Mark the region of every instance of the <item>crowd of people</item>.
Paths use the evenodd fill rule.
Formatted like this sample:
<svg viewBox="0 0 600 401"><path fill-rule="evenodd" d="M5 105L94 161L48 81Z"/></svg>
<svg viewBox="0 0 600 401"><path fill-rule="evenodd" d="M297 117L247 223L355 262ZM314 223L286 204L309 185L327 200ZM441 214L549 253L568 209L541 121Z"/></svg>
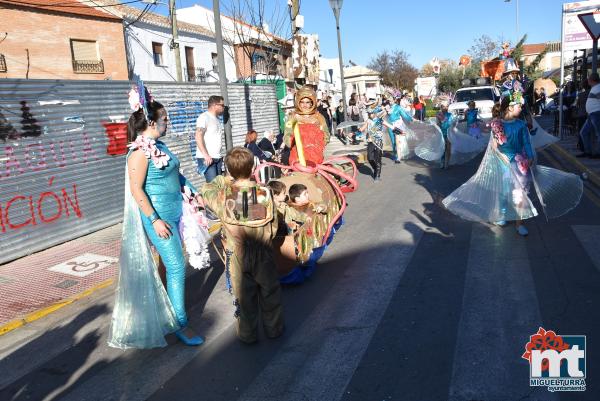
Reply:
<svg viewBox="0 0 600 401"><path fill-rule="evenodd" d="M172 332L184 344L197 347L205 340L189 328L184 299L186 258L183 251L205 254L207 250L193 245L209 238L205 216L209 213L220 222L227 288L233 297L234 315L239 339L247 344L257 342L259 321L267 338L278 338L284 331L281 288L273 251L273 241L278 234L291 235L314 216L328 211L326 205L314 204L305 185L297 183L288 186L277 178L256 182L252 175L260 162L272 162L281 167L299 166L316 168L325 162L324 153L332 132L339 138L348 138L354 143L364 140L367 144L367 156L375 181L381 181L385 141L391 145L389 156L396 164L413 156L429 161L438 161L442 169L471 158L462 157L486 151L479 167L472 177L442 201L447 210L467 220L492 223L502 227L514 220L517 234L527 237L528 231L522 221L539 214L532 201L532 185L547 217L557 217L577 206L582 192L582 181L575 175L538 165L536 149L551 142L533 121L524 100L517 69L506 69L501 100L494 106L489 135L482 129L486 124L480 119L475 103L471 101L464 115L465 132L459 131L457 117L444 104L434 118L426 122L426 104L423 98L352 95L347 106L342 102L332 109L330 97L320 98L308 85L297 90L282 133L264 132L260 141L256 130L247 131L244 145L224 152L222 143L223 127L220 117L226 111L222 96L211 96L208 100L208 109L198 117L195 131L197 170L207 181L199 190L179 172L179 160L161 139L167 133L168 111L140 85L130 91L131 116L128 125L129 152L126 161L125 207L119 283L108 344L120 348L148 348L166 345L165 335ZM600 80L594 73L590 78L591 91L588 97L588 116L581 132L590 135L600 123ZM202 268L208 263L207 255L196 255ZM158 267L152 255L151 243L160 257ZM346 128L337 128L347 120ZM350 127L349 136L342 132Z"/></svg>
<svg viewBox="0 0 600 401"><path fill-rule="evenodd" d="M210 96L207 110L198 116L195 136L198 173L204 176L206 183L198 190L180 172L178 159L161 139L167 134L168 112L164 106L150 96L142 83L130 92L130 104L133 112L128 123L129 151L126 164L125 207L119 282L108 342L110 346L121 348L149 348L165 346L165 335L172 333L187 346L199 346L205 339L189 328L184 299L186 259L184 253L196 248L193 241L205 241L209 238L205 212L209 211L221 224L222 239L227 287L233 298L235 322L239 339L246 343L257 342L259 320L268 338L280 337L284 329L279 277L273 257L273 241L279 231L292 236L299 226L312 220L305 210L311 204L311 213L325 213L326 205L312 205L306 185L295 184L287 188L282 181L270 180L266 187L253 180L253 173L259 161L274 161L287 164L299 163L316 165L323 161L324 148L329 139L329 124L317 110L316 93L307 86L297 92L295 110L287 121L285 133L278 136L267 130L259 142L256 130L247 132L244 147L234 147L224 154L222 143L223 124L219 117L226 111L222 96ZM160 257L158 267L153 259L150 243ZM193 205L190 216L186 203Z"/></svg>

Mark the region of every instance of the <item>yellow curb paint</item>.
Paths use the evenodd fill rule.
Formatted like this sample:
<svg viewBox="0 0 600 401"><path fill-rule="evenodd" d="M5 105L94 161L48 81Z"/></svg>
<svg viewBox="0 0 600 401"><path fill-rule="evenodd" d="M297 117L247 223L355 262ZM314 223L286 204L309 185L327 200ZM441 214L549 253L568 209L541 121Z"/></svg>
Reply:
<svg viewBox="0 0 600 401"><path fill-rule="evenodd" d="M59 302L26 315L25 317L13 320L1 326L0 327L0 336L50 314L76 301L86 297L98 290L106 287L114 283L115 279L111 278L68 299Z"/></svg>
<svg viewBox="0 0 600 401"><path fill-rule="evenodd" d="M585 172L588 176L588 180L592 181L596 186L600 187L600 176L592 171L573 156L559 145L553 143L550 147L560 153L562 156L566 158L578 168L581 172Z"/></svg>

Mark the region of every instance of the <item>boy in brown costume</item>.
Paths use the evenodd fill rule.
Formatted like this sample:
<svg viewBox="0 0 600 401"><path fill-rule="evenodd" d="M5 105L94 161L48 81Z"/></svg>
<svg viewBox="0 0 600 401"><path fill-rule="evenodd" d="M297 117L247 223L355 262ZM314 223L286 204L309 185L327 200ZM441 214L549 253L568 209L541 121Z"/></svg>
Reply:
<svg viewBox="0 0 600 401"><path fill-rule="evenodd" d="M254 343L257 339L259 314L261 314L266 337L275 338L282 334L284 327L281 300L281 288L272 253L272 240L276 235L278 221L275 206L269 190L258 186L251 178L254 160L252 153L245 148L235 147L229 151L225 157L225 163L229 176L217 176L215 180L204 185L201 192L206 204L221 220L226 258L225 272L229 291L233 294L236 308L234 315L237 320L237 333L240 340L246 343Z"/></svg>

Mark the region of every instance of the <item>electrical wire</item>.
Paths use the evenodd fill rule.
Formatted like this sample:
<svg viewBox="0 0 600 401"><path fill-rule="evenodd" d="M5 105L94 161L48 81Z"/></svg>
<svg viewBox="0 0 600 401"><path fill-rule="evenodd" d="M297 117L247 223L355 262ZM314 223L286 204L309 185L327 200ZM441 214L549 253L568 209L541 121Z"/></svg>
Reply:
<svg viewBox="0 0 600 401"><path fill-rule="evenodd" d="M143 10L141 12L136 19L130 22L125 25L125 29L129 28L132 24L133 25L141 20L145 14L147 14L152 6L152 4L147 4Z"/></svg>

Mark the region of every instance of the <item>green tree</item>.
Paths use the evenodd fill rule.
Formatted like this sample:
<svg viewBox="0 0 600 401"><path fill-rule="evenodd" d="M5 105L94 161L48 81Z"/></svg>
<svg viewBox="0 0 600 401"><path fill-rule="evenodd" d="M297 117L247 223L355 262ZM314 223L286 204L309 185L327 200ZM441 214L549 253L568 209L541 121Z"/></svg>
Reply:
<svg viewBox="0 0 600 401"><path fill-rule="evenodd" d="M462 67L458 67L457 63L451 60L440 60L440 73L437 81L438 83L438 90L442 92L453 92L461 87L462 73Z"/></svg>

